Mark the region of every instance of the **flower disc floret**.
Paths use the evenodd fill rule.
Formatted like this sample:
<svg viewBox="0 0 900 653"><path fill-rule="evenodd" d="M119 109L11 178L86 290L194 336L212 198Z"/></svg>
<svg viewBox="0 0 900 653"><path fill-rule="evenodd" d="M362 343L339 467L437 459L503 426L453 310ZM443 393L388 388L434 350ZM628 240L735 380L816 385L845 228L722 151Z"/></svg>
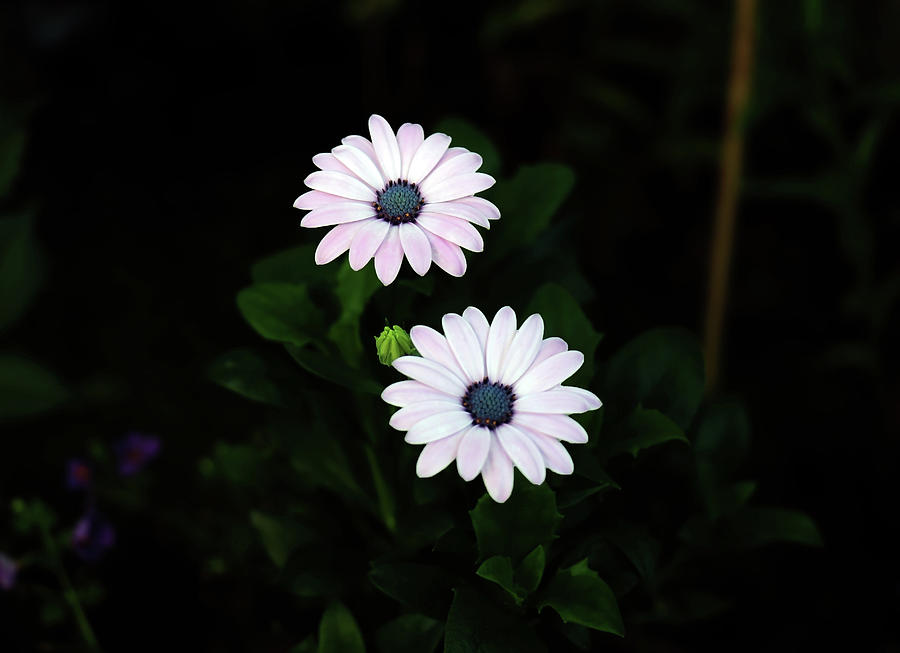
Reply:
<svg viewBox="0 0 900 653"><path fill-rule="evenodd" d="M515 398L511 386L493 383L489 379L485 379L469 386L462 400L462 404L472 416L474 424L494 429L500 425L509 422L513 413L512 409Z"/></svg>
<svg viewBox="0 0 900 653"><path fill-rule="evenodd" d="M378 193L373 206L376 210L376 217L395 225L414 221L425 203L416 185L405 180L399 181L389 181L387 187Z"/></svg>

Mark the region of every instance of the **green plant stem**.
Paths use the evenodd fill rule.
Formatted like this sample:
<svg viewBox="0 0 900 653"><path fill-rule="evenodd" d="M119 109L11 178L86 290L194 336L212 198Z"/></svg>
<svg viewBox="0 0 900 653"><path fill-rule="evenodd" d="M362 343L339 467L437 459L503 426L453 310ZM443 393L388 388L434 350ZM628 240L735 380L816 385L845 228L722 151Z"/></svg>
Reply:
<svg viewBox="0 0 900 653"><path fill-rule="evenodd" d="M45 550L52 563L63 591L63 596L71 609L81 635L88 649L97 653L101 651L97 639L78 598L77 593L72 585L61 559L57 546L46 524L41 523L40 528Z"/></svg>
<svg viewBox="0 0 900 653"><path fill-rule="evenodd" d="M367 444L365 447L365 453L371 472L378 500L380 513L385 525L390 532L394 533L396 529L396 520L394 503L393 498L381 472L375 453L371 446Z"/></svg>

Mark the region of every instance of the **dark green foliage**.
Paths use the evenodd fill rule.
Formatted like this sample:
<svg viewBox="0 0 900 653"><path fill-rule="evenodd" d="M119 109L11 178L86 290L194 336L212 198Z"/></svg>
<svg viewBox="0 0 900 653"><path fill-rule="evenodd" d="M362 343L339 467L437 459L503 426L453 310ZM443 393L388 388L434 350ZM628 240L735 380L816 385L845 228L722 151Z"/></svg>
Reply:
<svg viewBox="0 0 900 653"><path fill-rule="evenodd" d="M549 606L558 612L564 621L583 625L590 628L624 636L624 628L615 597L609 587L588 565L586 558L570 568L558 570L540 595L539 609Z"/></svg>

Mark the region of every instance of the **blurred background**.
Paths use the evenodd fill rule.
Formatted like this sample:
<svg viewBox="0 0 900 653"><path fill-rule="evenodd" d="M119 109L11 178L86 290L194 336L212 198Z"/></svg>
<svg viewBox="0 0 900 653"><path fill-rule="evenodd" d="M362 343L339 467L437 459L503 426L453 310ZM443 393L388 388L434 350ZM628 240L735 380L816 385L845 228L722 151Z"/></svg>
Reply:
<svg viewBox="0 0 900 653"><path fill-rule="evenodd" d="M534 248L573 247L574 268L538 267L542 279L570 286L603 339L597 352L600 360L647 327L675 325L703 334L735 4L700 0L529 0L428 5L400 0L218 2L214 8L188 3L12 0L0 7L0 267L11 281L0 286L0 344L7 366L0 375L0 550L15 546L6 505L15 497L38 497L53 506L63 526L75 523L83 508L65 486L65 461L136 431L158 434L163 446L149 474L130 490L134 509L117 510L117 543L100 565L72 572L95 579L99 594L88 613L107 650L156 650L164 642L195 650L282 650L269 625L291 623L291 609L269 585L251 575L213 576L194 558L178 520L208 507L195 491L198 463L217 442L241 442L259 420L259 406L229 394L208 380L208 366L223 350L258 341L233 302L253 262L283 247L317 242L322 234L299 230L300 213L290 206L313 167L310 159L351 133L364 133L368 115L380 112L394 125L419 121L427 133L451 116L476 125L498 148L507 175L518 165L551 159L574 169L576 186L558 215L566 237ZM836 642L858 650L899 651L900 581L895 522L900 398L900 199L895 191L900 135L900 2L760 1L756 7L752 86L742 126L745 152L717 391L744 401L754 432L745 474L758 480L760 500L807 512L818 522L824 549L767 549L746 560L742 575L727 578L737 603L717 617L614 643L622 650L799 650ZM41 614L42 598L0 593L0 638L11 637L10 650L78 650L73 626ZM449 277L435 270L437 288L453 293ZM28 382L30 408L17 393Z"/></svg>

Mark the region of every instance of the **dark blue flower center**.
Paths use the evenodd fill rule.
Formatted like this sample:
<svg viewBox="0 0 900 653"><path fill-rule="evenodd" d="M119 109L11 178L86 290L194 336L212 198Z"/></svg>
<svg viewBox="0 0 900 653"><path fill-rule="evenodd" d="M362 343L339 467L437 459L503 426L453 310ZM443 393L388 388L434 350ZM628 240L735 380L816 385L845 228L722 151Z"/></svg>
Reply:
<svg viewBox="0 0 900 653"><path fill-rule="evenodd" d="M502 424L509 422L512 416L512 407L516 398L510 386L491 382L486 378L484 380L470 385L463 397L462 404L473 417L473 424L485 426L492 429Z"/></svg>
<svg viewBox="0 0 900 653"><path fill-rule="evenodd" d="M416 184L403 180L390 181L385 188L376 194L376 201L372 203L378 217L389 222L394 225L413 221L425 203Z"/></svg>

